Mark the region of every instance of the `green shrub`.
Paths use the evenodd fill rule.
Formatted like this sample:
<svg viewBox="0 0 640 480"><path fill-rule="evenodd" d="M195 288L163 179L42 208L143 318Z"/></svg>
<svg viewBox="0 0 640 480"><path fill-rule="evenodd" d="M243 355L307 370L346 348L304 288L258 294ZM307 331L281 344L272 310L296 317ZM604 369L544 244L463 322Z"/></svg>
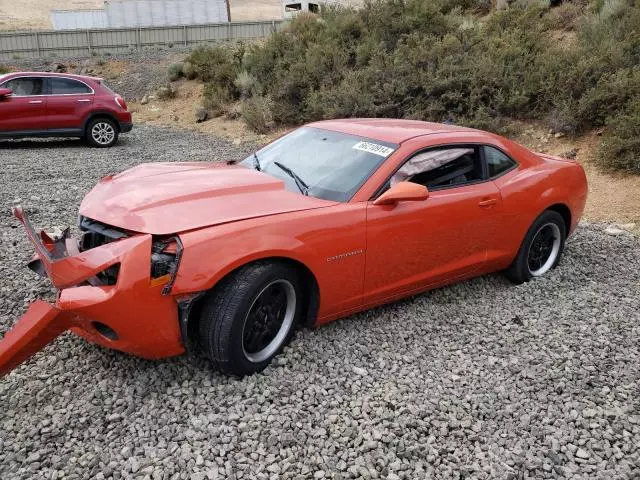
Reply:
<svg viewBox="0 0 640 480"><path fill-rule="evenodd" d="M596 159L598 165L607 170L621 170L631 173L640 174L640 98L636 97L623 111L608 119L604 136L597 152Z"/></svg>
<svg viewBox="0 0 640 480"><path fill-rule="evenodd" d="M184 70L183 72L184 67L183 63L173 63L175 64L170 64L168 68L168 77L171 82L176 81L183 76L184 72Z"/></svg>
<svg viewBox="0 0 640 480"><path fill-rule="evenodd" d="M187 79L192 80L196 78L197 77L197 73L192 63L186 60L183 64L183 74Z"/></svg>
<svg viewBox="0 0 640 480"><path fill-rule="evenodd" d="M10 73L8 72L12 71L7 67L1 64L0 65L0 74Z"/></svg>
<svg viewBox="0 0 640 480"><path fill-rule="evenodd" d="M247 72L246 70L242 70L237 76L234 82L234 84L238 90L242 98L247 98L256 93L258 83L255 77Z"/></svg>
<svg viewBox="0 0 640 480"><path fill-rule="evenodd" d="M204 97L202 105L208 113L210 118L218 117L225 114L232 99L228 90L214 83L209 83L205 85L204 92Z"/></svg>
<svg viewBox="0 0 640 480"><path fill-rule="evenodd" d="M162 86L157 89L156 94L157 98L161 100L166 100L175 98L177 95L177 91L171 84L167 84Z"/></svg>
<svg viewBox="0 0 640 480"><path fill-rule="evenodd" d="M273 126L273 118L272 114L273 102L267 97L259 96L255 96L242 101L241 114L242 118L248 127L255 132L263 134L268 132Z"/></svg>
<svg viewBox="0 0 640 480"><path fill-rule="evenodd" d="M489 12L490 0L369 0L360 9L328 8L320 16L300 15L264 42L246 47L199 47L187 58L193 75L220 88L215 92L216 104L243 98L242 117L255 131L264 131L270 125L294 125L318 119L344 117L394 117L453 122L505 133L513 123L510 119L541 119L555 130L571 134L607 124L609 146L625 135L615 121L618 114L629 117L629 103L640 95L640 0L569 1L523 0L512 2L509 9Z"/></svg>
<svg viewBox="0 0 640 480"><path fill-rule="evenodd" d="M211 82L223 88L232 93L236 93L234 82L239 71L240 62L236 54L239 47L219 46L199 46L189 55L186 61L191 65L189 68L189 75L199 79L205 82Z"/></svg>

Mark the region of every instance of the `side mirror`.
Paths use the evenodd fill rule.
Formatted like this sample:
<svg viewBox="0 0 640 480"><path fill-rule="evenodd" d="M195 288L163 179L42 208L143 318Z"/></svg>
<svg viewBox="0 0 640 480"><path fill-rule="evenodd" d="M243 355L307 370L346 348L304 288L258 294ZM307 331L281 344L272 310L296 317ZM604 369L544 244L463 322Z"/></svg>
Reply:
<svg viewBox="0 0 640 480"><path fill-rule="evenodd" d="M11 88L0 88L0 98L11 95L13 93Z"/></svg>
<svg viewBox="0 0 640 480"><path fill-rule="evenodd" d="M394 185L381 195L374 201L374 205L390 205L402 201L419 201L426 200L429 196L429 192L426 186L406 181L402 181Z"/></svg>

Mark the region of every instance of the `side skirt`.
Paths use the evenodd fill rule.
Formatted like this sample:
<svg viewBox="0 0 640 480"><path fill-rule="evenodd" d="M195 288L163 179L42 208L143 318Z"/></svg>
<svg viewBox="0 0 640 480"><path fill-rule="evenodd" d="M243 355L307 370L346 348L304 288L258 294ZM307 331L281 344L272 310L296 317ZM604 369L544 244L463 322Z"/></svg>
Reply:
<svg viewBox="0 0 640 480"><path fill-rule="evenodd" d="M11 139L24 138L37 137L41 138L46 137L80 137L84 136L83 130L78 128L69 128L67 129L59 129L37 130L7 131L0 131L0 139Z"/></svg>

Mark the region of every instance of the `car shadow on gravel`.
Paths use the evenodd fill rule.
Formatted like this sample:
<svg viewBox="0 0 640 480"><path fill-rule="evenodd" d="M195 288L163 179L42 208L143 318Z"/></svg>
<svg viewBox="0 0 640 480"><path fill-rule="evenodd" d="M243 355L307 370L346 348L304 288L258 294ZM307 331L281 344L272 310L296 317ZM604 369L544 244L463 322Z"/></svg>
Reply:
<svg viewBox="0 0 640 480"><path fill-rule="evenodd" d="M30 140L12 140L0 141L0 149L33 149L56 148L67 148L72 147L85 146L84 142L80 139L74 139L34 140L28 139Z"/></svg>
<svg viewBox="0 0 640 480"><path fill-rule="evenodd" d="M29 139L7 140L0 140L0 150L21 150L32 149L36 150L41 149L51 149L84 148L89 149L91 148L82 139L76 138L56 138L54 139ZM128 145L129 141L125 138L120 138L115 146L115 147Z"/></svg>

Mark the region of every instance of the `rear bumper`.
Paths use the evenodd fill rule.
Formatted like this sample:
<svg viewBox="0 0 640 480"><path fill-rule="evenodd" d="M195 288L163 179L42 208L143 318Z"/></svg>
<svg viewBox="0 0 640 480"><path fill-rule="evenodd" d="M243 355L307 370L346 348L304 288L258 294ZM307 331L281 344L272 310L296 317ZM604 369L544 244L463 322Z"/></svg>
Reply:
<svg viewBox="0 0 640 480"><path fill-rule="evenodd" d="M151 235L138 235L126 238L81 252L77 252L76 242L65 234L61 239L53 240L43 233L38 237L21 210L16 208L15 215L23 223L36 250L36 261L59 291L55 305L39 300L33 303L0 342L0 375L4 375L41 349L66 330L71 330L91 342L148 359L156 359L182 354L184 350L181 335L177 303L173 297L162 295L163 283L159 284L150 278ZM116 264L120 265L116 285L100 285L95 282L96 274Z"/></svg>
<svg viewBox="0 0 640 480"><path fill-rule="evenodd" d="M123 133L127 133L131 131L133 127L133 123L131 122L120 122L120 132Z"/></svg>

